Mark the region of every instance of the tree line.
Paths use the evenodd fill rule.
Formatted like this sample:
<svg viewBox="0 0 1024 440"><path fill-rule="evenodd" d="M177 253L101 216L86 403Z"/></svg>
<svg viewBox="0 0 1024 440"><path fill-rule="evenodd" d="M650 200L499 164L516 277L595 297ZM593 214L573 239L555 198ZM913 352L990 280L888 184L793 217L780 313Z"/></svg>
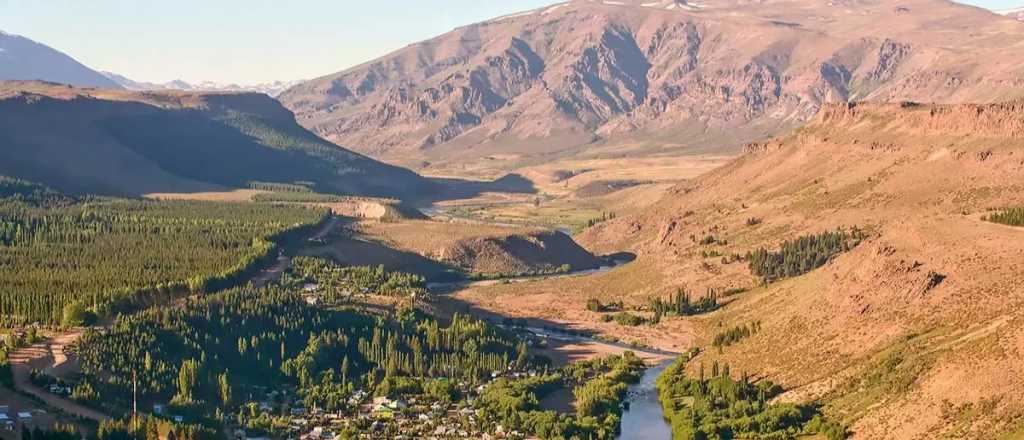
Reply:
<svg viewBox="0 0 1024 440"><path fill-rule="evenodd" d="M1007 209L984 216L983 220L996 223L1013 226L1024 226L1024 207L1016 207Z"/></svg>
<svg viewBox="0 0 1024 440"><path fill-rule="evenodd" d="M856 246L867 236L864 232L855 227L850 230L840 229L833 231L828 231L818 234L801 236L795 240L783 242L778 251L773 251L763 248L748 253L745 258L752 273L762 278L766 283L784 278L802 275L824 265L832 257L840 253L848 251Z"/></svg>
<svg viewBox="0 0 1024 440"><path fill-rule="evenodd" d="M830 440L844 439L848 435L845 427L824 417L817 406L788 403L770 403L771 399L782 393L782 388L769 381L752 382L745 372L734 378L728 365L713 364L710 375L706 374L702 363L695 376L690 376L686 370L688 360L681 357L659 377L656 384L666 419L671 423L673 440L752 438L798 438L805 435L821 434Z"/></svg>
<svg viewBox="0 0 1024 440"><path fill-rule="evenodd" d="M110 199L82 199L69 204L36 205L16 198L0 199L0 325L15 326L31 323L81 325L97 314L112 314L136 301L145 302L153 298L175 296L187 292L210 292L236 284L252 274L261 263L273 254L279 243L310 229L327 214L324 210L251 203L223 203Z"/></svg>
<svg viewBox="0 0 1024 440"><path fill-rule="evenodd" d="M500 379L488 385L475 402L485 423L512 427L543 439L615 439L619 432L623 404L629 384L637 382L644 368L643 362L630 351L620 356L611 356L572 363L553 373L519 379ZM541 409L539 400L549 393L563 387L572 388L576 410L574 414L561 414L554 411Z"/></svg>

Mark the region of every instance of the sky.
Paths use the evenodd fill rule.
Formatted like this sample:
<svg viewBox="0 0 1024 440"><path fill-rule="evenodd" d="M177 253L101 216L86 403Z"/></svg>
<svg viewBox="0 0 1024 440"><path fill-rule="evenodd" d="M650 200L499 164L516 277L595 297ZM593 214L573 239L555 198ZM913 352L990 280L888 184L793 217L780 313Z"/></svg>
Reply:
<svg viewBox="0 0 1024 440"><path fill-rule="evenodd" d="M439 35L456 27L558 2L554 0L301 0L286 1L248 0L88 0L0 0L0 30L25 36L66 53L93 69L111 71L138 81L161 82L179 79L191 82L212 81L245 84L278 80L308 79L336 72L378 57L409 44ZM965 0L972 4L996 10L1024 5L1024 0Z"/></svg>

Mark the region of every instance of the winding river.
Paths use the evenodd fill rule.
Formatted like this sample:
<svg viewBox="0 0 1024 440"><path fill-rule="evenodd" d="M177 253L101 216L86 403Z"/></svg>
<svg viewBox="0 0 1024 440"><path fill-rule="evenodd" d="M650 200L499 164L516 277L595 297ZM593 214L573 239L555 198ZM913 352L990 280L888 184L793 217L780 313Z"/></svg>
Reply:
<svg viewBox="0 0 1024 440"><path fill-rule="evenodd" d="M640 382L629 387L629 409L623 412L619 440L668 440L672 438L670 425L664 420L662 407L659 401L655 384L658 376L671 364L673 360L666 360L653 367L646 369Z"/></svg>

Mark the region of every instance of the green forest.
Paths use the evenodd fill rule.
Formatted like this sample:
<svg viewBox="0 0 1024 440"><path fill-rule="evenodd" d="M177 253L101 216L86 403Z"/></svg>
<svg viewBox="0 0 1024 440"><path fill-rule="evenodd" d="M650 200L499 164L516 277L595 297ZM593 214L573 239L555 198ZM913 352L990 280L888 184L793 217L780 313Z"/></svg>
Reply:
<svg viewBox="0 0 1024 440"><path fill-rule="evenodd" d="M177 414L187 414L194 421L207 420L219 411L229 414L236 411L243 425L271 431L273 426L268 418L250 417L243 408L251 396L262 396L260 390L268 388L294 388L306 407L317 407L330 411L350 409L348 400L358 389L384 396L424 393L432 387L431 380L441 378L479 384L493 372L536 365L519 338L474 319L456 315L447 326L412 309L401 310L393 317L374 315L353 309L334 309L312 306L296 291L273 286L262 289L243 287L193 300L179 307L152 309L130 316L123 316L107 331L91 331L83 337L77 349L86 379L77 385L73 397L116 414L125 412L130 406L133 374L137 379L140 401L170 405Z"/></svg>
<svg viewBox="0 0 1024 440"><path fill-rule="evenodd" d="M639 381L644 366L642 360L629 351L621 356L610 356L572 363L553 373L539 376L520 379L500 379L488 385L477 401L477 407L483 410L481 413L489 423L517 427L542 439L615 439L619 431L623 403L629 384ZM540 398L562 387L572 388L576 410L575 414L566 414L540 409Z"/></svg>
<svg viewBox="0 0 1024 440"><path fill-rule="evenodd" d="M734 378L727 364L722 366L715 362L707 375L703 363L694 378L686 373L687 360L681 358L674 363L658 378L657 385L665 416L672 426L673 440L743 439L794 439L806 434L823 434L830 440L838 440L847 437L845 428L837 423L826 420L815 405L801 405L789 403L769 403L771 399L782 393L782 388L766 380L752 382L745 372L738 379Z"/></svg>
<svg viewBox="0 0 1024 440"><path fill-rule="evenodd" d="M827 231L819 234L802 236L792 241L784 241L778 251L770 251L765 248L761 248L746 255L749 267L753 274L761 277L765 282L769 282L789 277L793 277L807 273L826 264L833 256L850 250L858 245L866 236L864 232L856 228L850 230L840 229L833 231Z"/></svg>
<svg viewBox="0 0 1024 440"><path fill-rule="evenodd" d="M97 315L109 315L136 301L144 302L156 297L168 297L191 291L210 292L231 286L251 274L262 260L272 255L279 244L321 222L327 211L268 204L159 201L95 198L71 199L34 186L12 185L0 185L0 191L9 196L0 200L0 325L8 326L32 323L77 325L85 323Z"/></svg>

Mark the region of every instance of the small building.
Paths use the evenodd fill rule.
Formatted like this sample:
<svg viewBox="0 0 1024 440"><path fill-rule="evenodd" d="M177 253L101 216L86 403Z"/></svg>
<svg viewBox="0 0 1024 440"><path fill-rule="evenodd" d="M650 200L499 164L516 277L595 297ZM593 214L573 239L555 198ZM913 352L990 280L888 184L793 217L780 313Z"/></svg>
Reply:
<svg viewBox="0 0 1024 440"><path fill-rule="evenodd" d="M163 415L165 410L165 405L161 404L154 404L153 407L153 413L157 415Z"/></svg>
<svg viewBox="0 0 1024 440"><path fill-rule="evenodd" d="M184 417L180 415L172 415L171 418L174 422L179 423L183 423L184 421Z"/></svg>
<svg viewBox="0 0 1024 440"><path fill-rule="evenodd" d="M32 414L29 412L18 412L17 415L18 419L23 421L32 419Z"/></svg>

